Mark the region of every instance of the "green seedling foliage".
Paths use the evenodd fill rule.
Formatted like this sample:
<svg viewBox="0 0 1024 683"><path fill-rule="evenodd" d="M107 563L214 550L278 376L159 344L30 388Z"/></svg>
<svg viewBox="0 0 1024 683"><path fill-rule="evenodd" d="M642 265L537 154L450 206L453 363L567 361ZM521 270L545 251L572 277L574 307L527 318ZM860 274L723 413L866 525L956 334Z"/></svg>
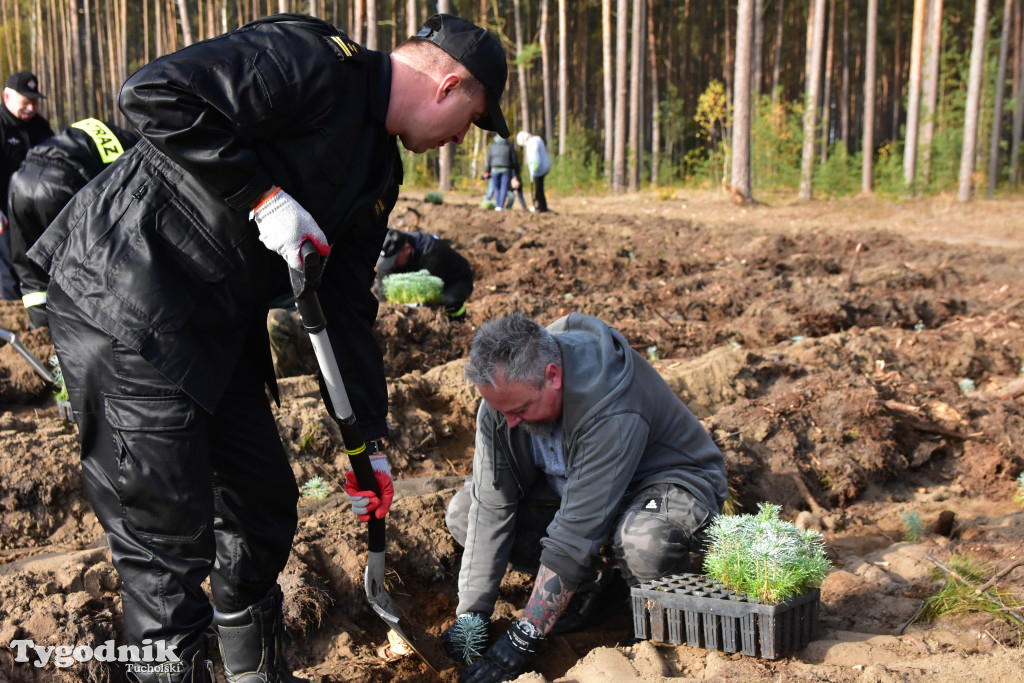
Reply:
<svg viewBox="0 0 1024 683"><path fill-rule="evenodd" d="M1014 501L1020 505L1024 505L1024 471L1017 477L1017 487L1015 491L1014 497Z"/></svg>
<svg viewBox="0 0 1024 683"><path fill-rule="evenodd" d="M832 566L826 556L823 536L817 532L799 529L789 522L779 519L780 506L760 502L757 515L719 515L707 530L709 541L705 558L704 570L707 575L718 580L728 587L767 604L776 604L820 586Z"/></svg>
<svg viewBox="0 0 1024 683"><path fill-rule="evenodd" d="M443 281L439 278L430 274L428 270L421 270L413 273L394 273L383 278L382 283L384 294L388 302L400 304L442 304Z"/></svg>
<svg viewBox="0 0 1024 683"><path fill-rule="evenodd" d="M443 203L443 195L437 191L426 192L425 199L426 202L434 204L439 205Z"/></svg>
<svg viewBox="0 0 1024 683"><path fill-rule="evenodd" d="M304 483L301 491L303 497L312 499L321 500L327 498L333 491L321 476L314 476Z"/></svg>
<svg viewBox="0 0 1024 683"><path fill-rule="evenodd" d="M467 614L459 617L450 629L450 641L457 653L461 653L461 658L464 663L470 664L481 658L488 642L488 623L480 614Z"/></svg>
<svg viewBox="0 0 1024 683"><path fill-rule="evenodd" d="M901 518L903 534L903 540L909 542L915 542L920 541L924 534L924 526L917 511L913 510L902 514Z"/></svg>
<svg viewBox="0 0 1024 683"><path fill-rule="evenodd" d="M49 358L49 362L52 367L52 373L55 385L54 398L58 403L68 401L68 392L63 377L57 356L54 355Z"/></svg>

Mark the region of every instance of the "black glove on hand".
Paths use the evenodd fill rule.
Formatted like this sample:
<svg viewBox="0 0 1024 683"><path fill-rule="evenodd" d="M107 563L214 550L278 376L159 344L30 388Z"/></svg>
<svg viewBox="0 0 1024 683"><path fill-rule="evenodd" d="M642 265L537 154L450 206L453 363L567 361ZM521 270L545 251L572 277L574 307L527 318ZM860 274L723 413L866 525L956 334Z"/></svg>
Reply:
<svg viewBox="0 0 1024 683"><path fill-rule="evenodd" d="M457 616L456 621L448 628L443 631L441 635L442 646L446 654L460 665L470 664L482 657L489 640L489 620L484 614L477 612L467 612Z"/></svg>
<svg viewBox="0 0 1024 683"><path fill-rule="evenodd" d="M513 680L528 670L535 659L540 645L544 639L528 621L520 620L509 629L494 645L489 648L482 658L466 669L460 677L460 683L497 683Z"/></svg>

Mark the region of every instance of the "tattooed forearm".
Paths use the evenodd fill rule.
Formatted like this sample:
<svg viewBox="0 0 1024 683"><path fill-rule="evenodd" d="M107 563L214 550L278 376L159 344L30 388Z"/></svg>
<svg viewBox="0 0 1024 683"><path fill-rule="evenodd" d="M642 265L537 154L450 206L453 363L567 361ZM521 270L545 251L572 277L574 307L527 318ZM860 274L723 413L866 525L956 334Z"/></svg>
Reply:
<svg viewBox="0 0 1024 683"><path fill-rule="evenodd" d="M563 579L547 567L541 565L537 575L533 591L523 612L523 618L531 622L542 635L547 635L566 607L578 586L577 582L570 581Z"/></svg>

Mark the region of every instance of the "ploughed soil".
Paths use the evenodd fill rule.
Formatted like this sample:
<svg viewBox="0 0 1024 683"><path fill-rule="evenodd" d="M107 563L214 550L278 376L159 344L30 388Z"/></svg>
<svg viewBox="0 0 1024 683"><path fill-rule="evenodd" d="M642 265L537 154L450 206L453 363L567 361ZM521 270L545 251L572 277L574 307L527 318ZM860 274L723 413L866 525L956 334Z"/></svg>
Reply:
<svg viewBox="0 0 1024 683"><path fill-rule="evenodd" d="M613 323L653 363L703 422L725 454L734 509L751 513L762 500L782 505L784 517L823 531L834 567L821 589L819 627L809 645L777 660L630 638L631 616L622 611L584 631L547 641L529 681L794 680L853 681L1021 681L1024 664L1021 610L967 612L926 622L916 618L924 600L953 579L944 569L964 554L982 562L997 587L1024 600L1024 506L1015 501L1024 439L1024 199L959 204L946 197L889 202L866 198L799 203L785 197L752 207L735 206L724 194L675 190L616 197L551 197L551 214L483 211L475 195L450 195L438 206L411 190L399 201L392 224L435 232L451 241L473 264L477 284L465 319L453 323L431 308L382 305L376 330L386 357L392 402L390 459L400 493L387 520L388 590L427 637L420 646L432 656L432 641L454 618L460 552L443 525L446 504L471 470L476 396L461 374L472 335L482 321L519 308L544 323L575 310ZM94 661L66 666L16 661L10 642L28 639L41 646L123 643L118 578L80 480L75 427L59 416L49 388L10 344L0 344L0 681L122 681L119 667ZM292 641L287 657L301 674L323 681L455 681L459 669L442 661L436 676L413 654L390 661L380 655L388 630L364 596L365 535L339 486L348 463L338 431L320 403L316 378L310 375L284 378L277 416L298 485L320 475L334 491L324 499L303 498L293 552L281 580ZM44 363L53 352L46 330L30 331L19 302L1 302L0 323ZM517 614L531 587L531 577L511 572L503 585L491 635ZM903 540L913 514L922 523L919 541Z"/></svg>

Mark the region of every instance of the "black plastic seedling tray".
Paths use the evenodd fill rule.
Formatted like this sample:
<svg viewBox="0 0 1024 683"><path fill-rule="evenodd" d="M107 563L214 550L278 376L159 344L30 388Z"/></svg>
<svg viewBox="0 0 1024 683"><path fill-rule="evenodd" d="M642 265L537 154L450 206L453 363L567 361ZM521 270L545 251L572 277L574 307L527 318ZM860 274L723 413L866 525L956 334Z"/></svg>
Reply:
<svg viewBox="0 0 1024 683"><path fill-rule="evenodd" d="M813 640L817 632L820 591L815 589L776 605L761 604L743 594L739 594L704 576L695 574L679 574L646 582L631 588L635 636L640 638L734 653L742 650L745 655L773 659L786 656Z"/></svg>

